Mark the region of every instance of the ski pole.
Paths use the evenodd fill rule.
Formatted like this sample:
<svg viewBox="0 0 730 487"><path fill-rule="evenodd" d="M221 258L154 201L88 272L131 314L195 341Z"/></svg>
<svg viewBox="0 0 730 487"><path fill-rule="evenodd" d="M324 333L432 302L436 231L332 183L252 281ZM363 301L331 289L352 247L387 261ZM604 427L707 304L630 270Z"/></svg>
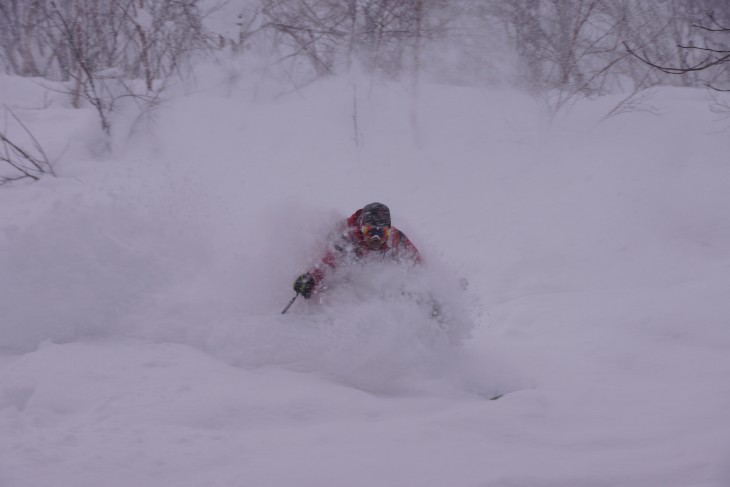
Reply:
<svg viewBox="0 0 730 487"><path fill-rule="evenodd" d="M299 295L298 291L283 310L281 314L285 314L292 305L296 299Z"/></svg>

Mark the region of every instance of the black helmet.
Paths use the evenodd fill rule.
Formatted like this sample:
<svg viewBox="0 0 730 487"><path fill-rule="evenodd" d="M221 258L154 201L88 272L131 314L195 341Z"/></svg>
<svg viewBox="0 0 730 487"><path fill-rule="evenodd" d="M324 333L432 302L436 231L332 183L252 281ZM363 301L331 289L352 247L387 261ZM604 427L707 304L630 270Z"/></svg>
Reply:
<svg viewBox="0 0 730 487"><path fill-rule="evenodd" d="M390 209L387 206L381 203L375 202L376 203L371 203L363 207L359 222L363 225L371 225L381 227L391 225Z"/></svg>

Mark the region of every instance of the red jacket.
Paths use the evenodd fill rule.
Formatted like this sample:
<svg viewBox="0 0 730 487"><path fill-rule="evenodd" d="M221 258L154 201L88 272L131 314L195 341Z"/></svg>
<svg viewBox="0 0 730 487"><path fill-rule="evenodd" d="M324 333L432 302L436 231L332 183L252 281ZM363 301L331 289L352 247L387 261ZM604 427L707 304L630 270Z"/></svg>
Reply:
<svg viewBox="0 0 730 487"><path fill-rule="evenodd" d="M422 259L417 249L404 233L392 226L387 239L379 249L374 250L367 247L363 240L359 218L363 209L359 209L347 219L340 223L331 237L331 242L320 262L309 271L315 281L315 292L320 286L327 274L335 270L341 264L348 259L358 260L368 255L374 255L381 254L384 258L396 261L403 261L420 264Z"/></svg>

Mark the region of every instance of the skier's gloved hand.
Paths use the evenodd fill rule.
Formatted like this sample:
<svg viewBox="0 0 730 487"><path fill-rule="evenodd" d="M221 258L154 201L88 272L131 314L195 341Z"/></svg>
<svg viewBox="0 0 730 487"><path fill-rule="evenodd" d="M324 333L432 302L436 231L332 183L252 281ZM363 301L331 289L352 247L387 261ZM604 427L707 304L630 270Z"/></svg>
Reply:
<svg viewBox="0 0 730 487"><path fill-rule="evenodd" d="M309 299L311 296L315 286L315 281L313 275L306 273L299 276L294 283L293 288L296 292L302 295L305 299Z"/></svg>

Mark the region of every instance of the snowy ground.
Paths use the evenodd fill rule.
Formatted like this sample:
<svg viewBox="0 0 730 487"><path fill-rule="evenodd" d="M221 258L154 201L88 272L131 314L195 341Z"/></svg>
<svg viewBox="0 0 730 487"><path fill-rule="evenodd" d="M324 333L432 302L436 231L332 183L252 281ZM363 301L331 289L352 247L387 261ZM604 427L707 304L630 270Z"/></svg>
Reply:
<svg viewBox="0 0 730 487"><path fill-rule="evenodd" d="M514 93L439 86L423 86L416 138L411 127L408 94L398 85L330 81L269 101L213 72L201 77L197 90L160 111L155 128L140 131L112 157L100 157L93 113L69 109L61 97L44 98L42 90L13 78L0 78L0 101L12 107L59 161L59 177L0 189L0 487L168 486L671 487L727 487L730 483L730 210L727 122L716 121L701 90L661 90L652 101L661 113L634 112L597 123L619 99L586 102L548 128L534 103ZM426 268L411 272L385 269L363 270L355 284L333 290L319 302L296 301L287 316L279 313L292 296L291 282L317 256L318 242L331 223L373 200L388 203L399 226L426 256ZM400 297L401 289L439 296L455 315L447 334L417 305ZM353 141L353 91L358 96L359 147ZM470 282L466 292L456 284L462 276Z"/></svg>

